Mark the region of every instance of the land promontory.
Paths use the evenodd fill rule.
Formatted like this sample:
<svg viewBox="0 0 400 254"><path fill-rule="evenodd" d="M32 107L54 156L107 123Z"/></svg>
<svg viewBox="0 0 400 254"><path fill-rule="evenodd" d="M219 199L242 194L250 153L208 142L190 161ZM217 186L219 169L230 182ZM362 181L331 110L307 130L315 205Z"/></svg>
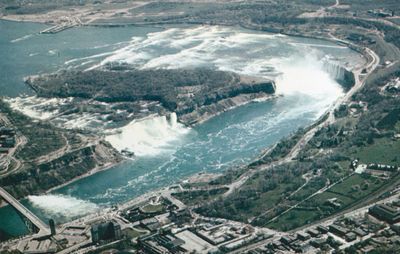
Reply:
<svg viewBox="0 0 400 254"><path fill-rule="evenodd" d="M265 97L275 92L275 85L273 81L265 79L244 76L231 72L211 70L202 68L192 69L152 69L144 70L121 68L107 68L84 71L61 71L51 74L28 78L26 82L33 88L39 97L74 97L110 103L123 102L154 101L158 103L169 112L176 112L180 121L189 125L200 122L228 109L261 97Z"/></svg>

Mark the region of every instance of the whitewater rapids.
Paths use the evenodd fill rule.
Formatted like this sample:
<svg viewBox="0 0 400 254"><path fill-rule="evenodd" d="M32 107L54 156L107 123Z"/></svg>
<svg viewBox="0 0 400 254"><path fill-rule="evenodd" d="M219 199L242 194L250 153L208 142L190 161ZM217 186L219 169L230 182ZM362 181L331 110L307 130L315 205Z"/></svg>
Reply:
<svg viewBox="0 0 400 254"><path fill-rule="evenodd" d="M123 127L113 131L116 134L107 135L106 140L112 144L118 151L126 150L132 152L137 156L154 156L163 153L171 153L175 151L175 149L181 142L182 137L190 132L190 129L186 127L182 124L177 122L177 117L175 113L172 113L168 116L155 116L139 120L135 120Z"/></svg>
<svg viewBox="0 0 400 254"><path fill-rule="evenodd" d="M209 26L167 28L162 31L140 33L136 27L112 28L113 33L125 36L96 46L95 41L101 37L92 39L93 45L88 42L84 47L92 47L93 51L83 50L81 55L71 53L70 46L66 51L62 38L52 47L52 52L41 52L44 37L34 36L26 40L21 40L12 45L28 48L35 45L29 52L40 52L35 58L43 57L47 62L40 62L54 65L58 68L96 68L114 62L131 64L138 69L155 68L184 68L207 67L251 76L276 79L277 94L284 95L269 101L249 104L230 111L190 129L179 123L174 113L169 116L152 116L142 119L137 119L119 128L109 131L109 125L97 121L107 121L103 115L70 114L60 116L59 107L68 108L69 99L46 99L34 97L9 99L12 108L39 119L52 121L66 128L82 128L95 126L116 149L133 151L137 157L113 168L75 182L50 194L42 196L30 196L27 201L34 211L46 218L60 217L59 222L89 213L95 212L102 207L125 201L149 191L172 184L190 175L204 171L220 173L227 169L248 163L259 155L261 151L297 130L312 123L343 94L342 89L334 79L343 74L334 66L326 66L323 59L332 59L350 69L361 64L363 60L357 53L345 47L324 41L264 33L233 27ZM107 28L101 28L100 36L104 37ZM83 32L78 28L70 32L77 33ZM54 52L60 52L60 56L55 57ZM83 47L81 42L74 47ZM60 60L60 66L53 59ZM133 36L130 41L126 34Z"/></svg>

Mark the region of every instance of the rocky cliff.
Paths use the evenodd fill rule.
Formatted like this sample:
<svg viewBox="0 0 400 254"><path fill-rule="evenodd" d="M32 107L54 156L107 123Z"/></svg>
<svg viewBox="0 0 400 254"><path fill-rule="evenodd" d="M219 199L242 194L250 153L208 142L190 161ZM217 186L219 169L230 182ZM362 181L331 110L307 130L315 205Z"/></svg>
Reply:
<svg viewBox="0 0 400 254"><path fill-rule="evenodd" d="M348 70L344 67L337 63L328 61L324 61L324 68L331 76L334 79L342 86L344 90L348 91L349 90L354 86L355 82L355 80L354 73Z"/></svg>

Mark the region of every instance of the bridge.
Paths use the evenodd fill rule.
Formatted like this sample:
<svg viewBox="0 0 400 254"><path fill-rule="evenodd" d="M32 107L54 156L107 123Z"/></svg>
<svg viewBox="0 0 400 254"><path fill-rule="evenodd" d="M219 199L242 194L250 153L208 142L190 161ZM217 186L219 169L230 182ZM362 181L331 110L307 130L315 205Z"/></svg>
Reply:
<svg viewBox="0 0 400 254"><path fill-rule="evenodd" d="M31 231L36 232L42 235L45 235L50 233L49 227L45 223L29 210L4 189L0 186L0 197L3 199L16 210L19 214L23 216L26 223L28 227ZM29 223L33 225L28 225Z"/></svg>

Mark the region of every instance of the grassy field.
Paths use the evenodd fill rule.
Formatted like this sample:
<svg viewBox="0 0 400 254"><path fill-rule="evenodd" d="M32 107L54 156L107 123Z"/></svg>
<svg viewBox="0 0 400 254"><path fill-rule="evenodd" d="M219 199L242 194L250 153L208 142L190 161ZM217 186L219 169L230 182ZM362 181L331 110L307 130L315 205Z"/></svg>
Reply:
<svg viewBox="0 0 400 254"><path fill-rule="evenodd" d="M339 203L343 206L346 206L350 204L355 200L347 196L341 194L329 192L330 191L326 191L326 192L320 194L312 198L308 203L313 204L315 207L324 206L326 202L328 199L337 198Z"/></svg>
<svg viewBox="0 0 400 254"><path fill-rule="evenodd" d="M354 204L354 203L376 191L386 183L386 181L366 175L365 177L358 174L354 174L346 179L342 182L337 184L323 193L317 195L305 202L298 208L294 209L283 215L276 220L266 225L268 227L279 230L290 230L306 224L342 210ZM327 199L337 198L337 202L341 204L340 208L335 208L327 204ZM301 207L306 208L308 209L302 209Z"/></svg>
<svg viewBox="0 0 400 254"><path fill-rule="evenodd" d="M310 210L296 209L294 209L289 212L283 215L277 220L266 225L267 227L284 231L301 226L316 220L319 219L322 214L321 212L316 209Z"/></svg>
<svg viewBox="0 0 400 254"><path fill-rule="evenodd" d="M362 176L358 174L355 174L347 179L342 183L336 185L329 189L328 192L340 194L344 196L353 198L354 199L358 199L366 196L373 192L377 189L383 184L383 180L366 175Z"/></svg>
<svg viewBox="0 0 400 254"><path fill-rule="evenodd" d="M173 196L180 200L187 205L191 205L203 202L207 202L218 197L227 191L227 188L220 188L222 189L218 189L209 191L190 191L178 193L173 194Z"/></svg>
<svg viewBox="0 0 400 254"><path fill-rule="evenodd" d="M376 139L372 145L359 149L359 151L354 154L354 157L360 158L360 162L365 163L379 163L384 164L395 165L400 163L400 140L393 140L389 138L382 138L380 139Z"/></svg>
<svg viewBox="0 0 400 254"><path fill-rule="evenodd" d="M140 236L146 234L142 232L131 228L127 228L123 230L122 229L123 234L127 236L129 238L136 238Z"/></svg>
<svg viewBox="0 0 400 254"><path fill-rule="evenodd" d="M144 206L140 209L144 212L147 213L155 213L162 212L164 208L163 204L148 204Z"/></svg>

